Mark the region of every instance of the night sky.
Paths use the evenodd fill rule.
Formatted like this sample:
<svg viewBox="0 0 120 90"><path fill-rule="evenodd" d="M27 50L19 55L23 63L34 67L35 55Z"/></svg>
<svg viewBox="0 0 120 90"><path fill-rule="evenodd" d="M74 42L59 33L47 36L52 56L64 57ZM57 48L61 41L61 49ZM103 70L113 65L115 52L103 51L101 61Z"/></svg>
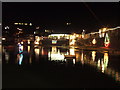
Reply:
<svg viewBox="0 0 120 90"><path fill-rule="evenodd" d="M15 22L32 22L34 26L38 26L43 27L47 29L51 29L55 31L55 32L62 33L72 32L81 33L83 29L86 30L87 34L89 32L98 31L99 28L106 27L115 27L119 25L118 20L119 22L119 3L115 2L92 2L88 3L78 2L56 2L58 3L52 2L31 2L15 2L6 2L2 3L3 7L2 6L3 14L3 22L5 25L9 25L14 23ZM72 24L69 26L67 26L66 23L69 22Z"/></svg>

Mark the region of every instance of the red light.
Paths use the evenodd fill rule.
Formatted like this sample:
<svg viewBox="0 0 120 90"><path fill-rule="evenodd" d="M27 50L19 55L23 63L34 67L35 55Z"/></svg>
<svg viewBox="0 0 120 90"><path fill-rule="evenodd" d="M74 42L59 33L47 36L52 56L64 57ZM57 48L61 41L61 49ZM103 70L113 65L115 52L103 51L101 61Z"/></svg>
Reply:
<svg viewBox="0 0 120 90"><path fill-rule="evenodd" d="M106 46L104 47L109 47L110 45L110 43L104 44Z"/></svg>

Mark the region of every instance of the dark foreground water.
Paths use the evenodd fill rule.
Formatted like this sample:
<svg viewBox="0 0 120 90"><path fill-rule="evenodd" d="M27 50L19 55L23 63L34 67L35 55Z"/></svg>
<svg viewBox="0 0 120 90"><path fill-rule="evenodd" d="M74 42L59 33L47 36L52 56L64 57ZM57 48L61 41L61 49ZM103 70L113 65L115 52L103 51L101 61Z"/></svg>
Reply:
<svg viewBox="0 0 120 90"><path fill-rule="evenodd" d="M120 87L120 56L119 51L113 51L115 52L101 50L97 51L98 50L91 50L75 49L75 47L67 48L69 47L61 47L53 46L49 47L37 46L39 47L31 46L11 46L9 47L3 46L2 49L3 74L2 72L3 80L3 88L78 88L99 88L106 87L111 88L109 87L118 88ZM66 59L64 55L74 55L77 57L75 58L70 58Z"/></svg>

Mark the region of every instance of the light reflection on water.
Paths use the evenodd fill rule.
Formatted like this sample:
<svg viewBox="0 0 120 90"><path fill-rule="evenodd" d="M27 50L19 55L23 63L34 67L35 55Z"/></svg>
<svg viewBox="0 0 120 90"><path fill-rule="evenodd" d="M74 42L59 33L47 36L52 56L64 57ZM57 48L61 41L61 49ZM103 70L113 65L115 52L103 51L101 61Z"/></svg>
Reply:
<svg viewBox="0 0 120 90"><path fill-rule="evenodd" d="M19 65L21 65L23 60L23 50L24 46L20 44L19 47L19 53L16 55L18 55L17 58L18 56L18 61Z"/></svg>
<svg viewBox="0 0 120 90"><path fill-rule="evenodd" d="M23 64L22 63L23 58L23 54L20 54L18 58L19 58L19 65Z"/></svg>
<svg viewBox="0 0 120 90"><path fill-rule="evenodd" d="M90 60L90 55L84 55L86 54L91 51L87 51L89 52L85 52L83 55L83 52L79 54L81 55L78 57L81 57L81 63L84 64L88 64L92 66L97 67L99 71L101 71L103 73L107 74L111 76L115 79L117 80L115 81L120 81L120 75L119 71L116 71L110 67L108 67L109 57L109 56L108 52L103 53L103 57L99 57L97 60L96 55L96 53L101 54L99 52L93 51L91 52L91 56L92 56Z"/></svg>
<svg viewBox="0 0 120 90"><path fill-rule="evenodd" d="M92 51L92 60L95 61L96 53L96 51Z"/></svg>
<svg viewBox="0 0 120 90"><path fill-rule="evenodd" d="M75 49L74 48L70 48L70 55L75 55Z"/></svg>
<svg viewBox="0 0 120 90"><path fill-rule="evenodd" d="M68 52L63 53L59 51L61 50L56 48L58 47L54 46L52 48L52 51L48 51L48 56L49 60L58 60L65 61L64 56L65 55L69 54L68 53Z"/></svg>
<svg viewBox="0 0 120 90"><path fill-rule="evenodd" d="M2 62L2 51L5 51L3 50L2 49L2 45L0 43L0 65Z"/></svg>
<svg viewBox="0 0 120 90"><path fill-rule="evenodd" d="M43 56L47 58L47 59L53 61L51 60L57 61L59 60L60 61L71 62L74 64L78 63L76 62L81 62L82 65L87 64L88 64L95 67L96 68L103 73L107 74L113 77L116 81L120 81L120 72L115 70L114 68L109 65L110 63L108 62L114 62L114 60L109 59L110 55L108 51L104 51L103 53L93 50L95 51L79 50L75 51L74 46L73 48L65 49L61 47L61 48L56 47L58 46L53 46L48 48L39 46L38 48L32 48L31 46L27 46L27 51L29 54L29 59L28 64L32 64L34 60L35 61L37 61L32 58L34 52L35 54L35 58L39 60L41 57L39 56ZM24 54L19 54L21 55L17 56L16 61L18 60L20 65L22 64L22 59L23 61ZM6 51L6 49L2 50L5 51L2 53L5 53L5 60L7 64L9 60L9 52ZM76 60L74 57L72 60L68 59L70 60L65 59L64 55L76 55ZM24 53L24 48L22 45L19 49L23 50ZM33 52L30 51L34 50L33 51ZM113 57L112 59L114 59Z"/></svg>
<svg viewBox="0 0 120 90"><path fill-rule="evenodd" d="M35 48L34 51L35 49L35 55L38 56L40 52L39 48Z"/></svg>
<svg viewBox="0 0 120 90"><path fill-rule="evenodd" d="M28 46L28 53L30 53L30 46Z"/></svg>

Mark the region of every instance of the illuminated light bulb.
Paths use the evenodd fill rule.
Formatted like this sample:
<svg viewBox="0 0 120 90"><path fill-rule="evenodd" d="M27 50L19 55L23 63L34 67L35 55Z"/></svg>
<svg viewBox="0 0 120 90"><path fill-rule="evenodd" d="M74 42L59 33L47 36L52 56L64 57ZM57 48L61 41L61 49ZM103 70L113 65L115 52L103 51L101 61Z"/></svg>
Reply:
<svg viewBox="0 0 120 90"><path fill-rule="evenodd" d="M28 24L31 26L32 26L32 23Z"/></svg>
<svg viewBox="0 0 120 90"><path fill-rule="evenodd" d="M20 26L22 23L19 23Z"/></svg>
<svg viewBox="0 0 120 90"><path fill-rule="evenodd" d="M24 23L24 25L29 25L26 23Z"/></svg>
<svg viewBox="0 0 120 90"><path fill-rule="evenodd" d="M96 39L93 39L92 43L95 44L97 43Z"/></svg>
<svg viewBox="0 0 120 90"><path fill-rule="evenodd" d="M20 43L23 44L23 42Z"/></svg>
<svg viewBox="0 0 120 90"><path fill-rule="evenodd" d="M2 40L6 40L6 38L2 38Z"/></svg>
<svg viewBox="0 0 120 90"><path fill-rule="evenodd" d="M28 44L30 44L30 40L28 40Z"/></svg>
<svg viewBox="0 0 120 90"><path fill-rule="evenodd" d="M13 23L16 25L18 25L18 23Z"/></svg>

